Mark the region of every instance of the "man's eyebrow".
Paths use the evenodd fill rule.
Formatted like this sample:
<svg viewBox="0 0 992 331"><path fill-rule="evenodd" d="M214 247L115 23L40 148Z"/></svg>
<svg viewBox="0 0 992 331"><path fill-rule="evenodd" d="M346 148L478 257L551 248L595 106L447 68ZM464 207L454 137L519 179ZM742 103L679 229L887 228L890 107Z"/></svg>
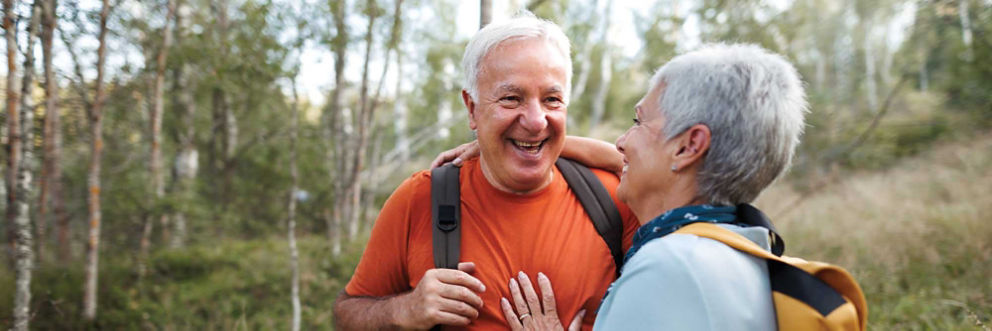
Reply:
<svg viewBox="0 0 992 331"><path fill-rule="evenodd" d="M507 84L502 84L497 87L496 90L497 93L504 92L519 93L523 93L524 89L518 86L512 84L506 83Z"/></svg>
<svg viewBox="0 0 992 331"><path fill-rule="evenodd" d="M558 85L555 85L550 87L545 90L545 93L559 93L563 92L563 88L562 87Z"/></svg>

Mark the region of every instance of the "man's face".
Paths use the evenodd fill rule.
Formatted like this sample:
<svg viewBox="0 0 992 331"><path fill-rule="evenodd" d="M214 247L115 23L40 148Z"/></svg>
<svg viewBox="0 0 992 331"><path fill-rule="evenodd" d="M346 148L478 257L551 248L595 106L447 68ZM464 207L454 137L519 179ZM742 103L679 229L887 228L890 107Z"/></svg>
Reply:
<svg viewBox="0 0 992 331"><path fill-rule="evenodd" d="M477 132L481 153L481 166L488 181L501 190L518 193L527 193L543 188L552 180L551 168L561 151L566 133L566 61L561 54L545 41L535 38L506 40L492 49L482 60L477 80L478 100L471 100L467 93L463 92L463 99L469 111L470 127Z"/></svg>

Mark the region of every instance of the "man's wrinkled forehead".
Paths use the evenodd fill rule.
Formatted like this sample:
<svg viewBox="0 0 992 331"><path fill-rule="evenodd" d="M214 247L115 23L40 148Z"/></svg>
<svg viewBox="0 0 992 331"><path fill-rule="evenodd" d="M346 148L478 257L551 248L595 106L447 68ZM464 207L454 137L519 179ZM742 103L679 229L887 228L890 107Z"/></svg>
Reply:
<svg viewBox="0 0 992 331"><path fill-rule="evenodd" d="M497 86L493 89L494 93L498 94L505 93L522 94L526 92L524 88L515 84L511 83L502 83ZM543 89L542 93L547 94L562 93L565 89L561 86L556 84L555 85L549 86Z"/></svg>

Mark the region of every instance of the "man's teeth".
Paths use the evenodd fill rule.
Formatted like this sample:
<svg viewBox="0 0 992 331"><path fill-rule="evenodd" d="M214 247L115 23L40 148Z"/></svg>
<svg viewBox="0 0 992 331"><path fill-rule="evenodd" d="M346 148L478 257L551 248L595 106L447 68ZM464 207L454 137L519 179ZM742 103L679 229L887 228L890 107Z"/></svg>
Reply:
<svg viewBox="0 0 992 331"><path fill-rule="evenodd" d="M513 142L516 146L526 148L531 148L540 146L543 141L540 141L531 143L519 141L517 140L513 140Z"/></svg>
<svg viewBox="0 0 992 331"><path fill-rule="evenodd" d="M624 164L623 167L622 172L627 172L627 171L629 165L628 164Z"/></svg>

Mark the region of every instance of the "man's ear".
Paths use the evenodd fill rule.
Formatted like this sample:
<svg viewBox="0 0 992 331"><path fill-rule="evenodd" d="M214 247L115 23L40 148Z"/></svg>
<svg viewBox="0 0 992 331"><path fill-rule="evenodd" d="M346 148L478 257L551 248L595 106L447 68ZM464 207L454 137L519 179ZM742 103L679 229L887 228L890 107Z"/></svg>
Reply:
<svg viewBox="0 0 992 331"><path fill-rule="evenodd" d="M475 130L477 129L477 125L474 117L475 113L475 107L476 105L471 96L464 88L461 92L462 99L464 104L469 112L468 116L469 120L470 129Z"/></svg>
<svg viewBox="0 0 992 331"><path fill-rule="evenodd" d="M702 164L702 160L710 146L711 138L711 130L704 124L696 124L689 128L676 138L679 144L678 150L675 155L675 161L678 163L677 168L682 169Z"/></svg>

